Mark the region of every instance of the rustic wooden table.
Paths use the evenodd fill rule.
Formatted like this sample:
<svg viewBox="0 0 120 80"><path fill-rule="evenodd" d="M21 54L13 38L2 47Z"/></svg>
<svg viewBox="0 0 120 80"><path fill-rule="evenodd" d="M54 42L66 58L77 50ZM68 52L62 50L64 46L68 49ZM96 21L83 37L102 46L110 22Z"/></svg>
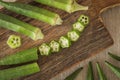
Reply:
<svg viewBox="0 0 120 80"><path fill-rule="evenodd" d="M91 61L93 62L94 70L95 80L99 80L98 79L95 63L98 62L100 62L101 65L103 70L104 70L104 72L107 76L108 80L120 80L120 79L117 78L115 74L114 74L105 66L104 61L107 60L114 64L115 65L120 67L120 62L117 61L109 57L107 54L108 51L112 52L119 55L120 51L119 52L120 48L119 46L120 44L120 36L119 38L120 32L120 26L119 28L120 22L120 7L116 7L111 9L110 9L105 12L102 14L104 21L105 24L112 37L114 41L114 45L113 45L109 48L104 51L103 51L99 54L93 57L88 60L85 61L78 65L76 65L73 69L73 67L65 72L59 75L58 75L52 79L50 80L64 80L64 78L70 74L78 68L82 66L84 67L84 68L77 78L76 80L85 80L87 71L88 62Z"/></svg>
<svg viewBox="0 0 120 80"><path fill-rule="evenodd" d="M62 80L67 76L78 68L82 66L84 67L83 71L80 73L76 80L85 80L87 71L88 62L91 61L93 62L94 70L95 80L99 80L97 74L97 72L95 64L96 62L100 62L100 66L101 64L103 71L104 69L104 72L106 75L108 79L109 80L120 80L120 79L116 77L117 76L110 71L112 70L110 70L105 66L104 62L105 60L109 61L115 65L120 67L120 62L117 61L111 58L107 55L107 52L112 52L120 56L120 7L117 7L110 9L103 13L102 16L104 20L104 22L113 39L114 41L114 45L113 45L109 48L103 51L99 54L93 57L88 60L85 61L78 65L73 68L72 68L66 72L63 73L59 75L52 79L53 80Z"/></svg>

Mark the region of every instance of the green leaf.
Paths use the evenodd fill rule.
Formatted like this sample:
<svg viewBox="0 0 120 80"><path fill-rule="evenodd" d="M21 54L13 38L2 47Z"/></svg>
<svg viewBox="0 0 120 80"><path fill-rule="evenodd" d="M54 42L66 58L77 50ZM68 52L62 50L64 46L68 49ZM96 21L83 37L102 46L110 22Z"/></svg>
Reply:
<svg viewBox="0 0 120 80"><path fill-rule="evenodd" d="M116 61L120 61L120 57L109 52L110 53L108 53L110 57L113 57L111 58L118 60Z"/></svg>
<svg viewBox="0 0 120 80"><path fill-rule="evenodd" d="M75 79L80 72L83 68L82 66L81 68L80 68L74 72L66 78L64 79L67 80L75 80Z"/></svg>
<svg viewBox="0 0 120 80"><path fill-rule="evenodd" d="M93 62L89 62L88 70L87 75L87 76L86 80L94 80L93 70L92 63Z"/></svg>
<svg viewBox="0 0 120 80"><path fill-rule="evenodd" d="M105 61L105 64L117 75L120 79L120 68L115 66L107 61Z"/></svg>
<svg viewBox="0 0 120 80"><path fill-rule="evenodd" d="M98 74L99 76L99 80L107 80L107 79L100 66L99 63L96 63Z"/></svg>

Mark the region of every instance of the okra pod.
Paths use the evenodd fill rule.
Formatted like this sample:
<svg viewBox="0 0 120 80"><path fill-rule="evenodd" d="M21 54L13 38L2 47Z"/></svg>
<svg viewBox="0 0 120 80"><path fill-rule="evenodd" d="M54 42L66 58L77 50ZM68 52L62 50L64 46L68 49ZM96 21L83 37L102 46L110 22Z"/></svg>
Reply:
<svg viewBox="0 0 120 80"><path fill-rule="evenodd" d="M59 15L50 11L40 8L27 4L20 3L14 2L5 2L0 0L0 5L1 5L8 9L9 10L13 11L19 14L25 15L25 16L39 20L44 22L49 23L49 24L55 26L53 25L58 25L62 24L62 21Z"/></svg>
<svg viewBox="0 0 120 80"><path fill-rule="evenodd" d="M0 59L0 65L8 65L19 64L28 62L37 60L38 59L37 48L30 48L32 49L28 49L23 51L18 52L15 54L13 54L9 56L3 57L5 58Z"/></svg>
<svg viewBox="0 0 120 80"><path fill-rule="evenodd" d="M120 61L120 57L109 52L109 54L108 52L109 56L118 61Z"/></svg>
<svg viewBox="0 0 120 80"><path fill-rule="evenodd" d="M107 79L104 73L103 74L103 70L101 68L99 63L96 63L98 73L99 77L99 80L107 80Z"/></svg>
<svg viewBox="0 0 120 80"><path fill-rule="evenodd" d="M83 68L84 67L82 67L78 69L66 78L64 79L67 80L75 80L75 79L80 72Z"/></svg>
<svg viewBox="0 0 120 80"><path fill-rule="evenodd" d="M116 66L115 66L107 61L105 61L105 63L112 71L113 72L118 76L116 77L119 77L120 79L120 68Z"/></svg>
<svg viewBox="0 0 120 80"><path fill-rule="evenodd" d="M89 17L85 15L81 15L78 20L78 22L82 23L84 26L85 26L89 24Z"/></svg>
<svg viewBox="0 0 120 80"><path fill-rule="evenodd" d="M6 69L2 70L0 70L0 80L10 80L16 78L27 76L38 72L40 71L40 69L37 63L31 63L33 64L29 64L17 67L13 68Z"/></svg>
<svg viewBox="0 0 120 80"><path fill-rule="evenodd" d="M69 13L70 13L81 10L88 10L88 6L83 6L77 3L76 0L35 0L35 1L46 5L60 9L65 11Z"/></svg>
<svg viewBox="0 0 120 80"><path fill-rule="evenodd" d="M94 80L93 70L92 63L93 62L89 62L88 70L87 75L87 76L86 80Z"/></svg>
<svg viewBox="0 0 120 80"><path fill-rule="evenodd" d="M17 32L18 32L27 36L34 40L43 39L44 36L40 29L28 24L21 21L17 19L7 15L0 13L0 26L7 29Z"/></svg>

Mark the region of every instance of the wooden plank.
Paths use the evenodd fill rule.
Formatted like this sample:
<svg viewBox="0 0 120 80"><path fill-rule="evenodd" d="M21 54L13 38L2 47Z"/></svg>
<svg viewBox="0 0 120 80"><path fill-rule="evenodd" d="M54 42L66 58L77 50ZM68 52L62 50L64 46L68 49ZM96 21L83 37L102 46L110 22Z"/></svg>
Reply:
<svg viewBox="0 0 120 80"><path fill-rule="evenodd" d="M45 34L45 38L43 40L33 41L27 37L17 33L7 30L4 29L0 30L0 57L3 57L8 55L13 54L18 51L24 50L33 47L38 46L42 43L45 42L49 42L54 39L54 40L58 40L60 36L65 35L72 27L72 25L77 19L81 14L85 14L89 16L90 18L90 23L82 34L80 39L71 46L70 48L61 50L59 53L51 55L52 56L46 57L40 57L38 61L38 63L41 68L41 72L37 73L33 75L18 79L21 80L37 80L35 79L44 80L48 80L65 70L70 68L70 67L74 66L84 60L96 54L102 50L108 47L113 44L113 41L110 36L108 32L104 26L101 22L99 18L97 8L94 6L97 4L93 4L94 1L88 0L79 0L78 2L81 4L85 5L89 5L90 7L88 11L80 11L70 14L67 13L63 11L53 8L42 5L39 4L35 2L32 2L29 4L37 6L42 7L60 14L60 15L64 21L63 25L51 27L51 26L45 23L25 17L9 11L7 10L1 10L1 12L12 16L17 18L23 21L36 26L42 29L43 33ZM12 50L7 46L6 41L8 37L11 34L16 34L21 36L23 40L22 41L23 43L21 47L17 49ZM108 6L110 6L106 4L108 3L104 3ZM0 67L1 69L5 67ZM104 8L103 5L102 8ZM24 0L26 1L28 0ZM101 8L100 9L101 11Z"/></svg>

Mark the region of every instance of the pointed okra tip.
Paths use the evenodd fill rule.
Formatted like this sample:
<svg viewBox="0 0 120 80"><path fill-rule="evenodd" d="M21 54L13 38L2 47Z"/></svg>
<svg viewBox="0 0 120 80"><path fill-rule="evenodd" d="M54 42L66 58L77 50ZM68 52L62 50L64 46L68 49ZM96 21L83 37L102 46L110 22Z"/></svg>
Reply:
<svg viewBox="0 0 120 80"><path fill-rule="evenodd" d="M109 63L111 62L105 61L105 63L107 66L111 66L113 64Z"/></svg>
<svg viewBox="0 0 120 80"><path fill-rule="evenodd" d="M57 25L61 25L63 22L63 21L58 14L54 25L53 26Z"/></svg>

